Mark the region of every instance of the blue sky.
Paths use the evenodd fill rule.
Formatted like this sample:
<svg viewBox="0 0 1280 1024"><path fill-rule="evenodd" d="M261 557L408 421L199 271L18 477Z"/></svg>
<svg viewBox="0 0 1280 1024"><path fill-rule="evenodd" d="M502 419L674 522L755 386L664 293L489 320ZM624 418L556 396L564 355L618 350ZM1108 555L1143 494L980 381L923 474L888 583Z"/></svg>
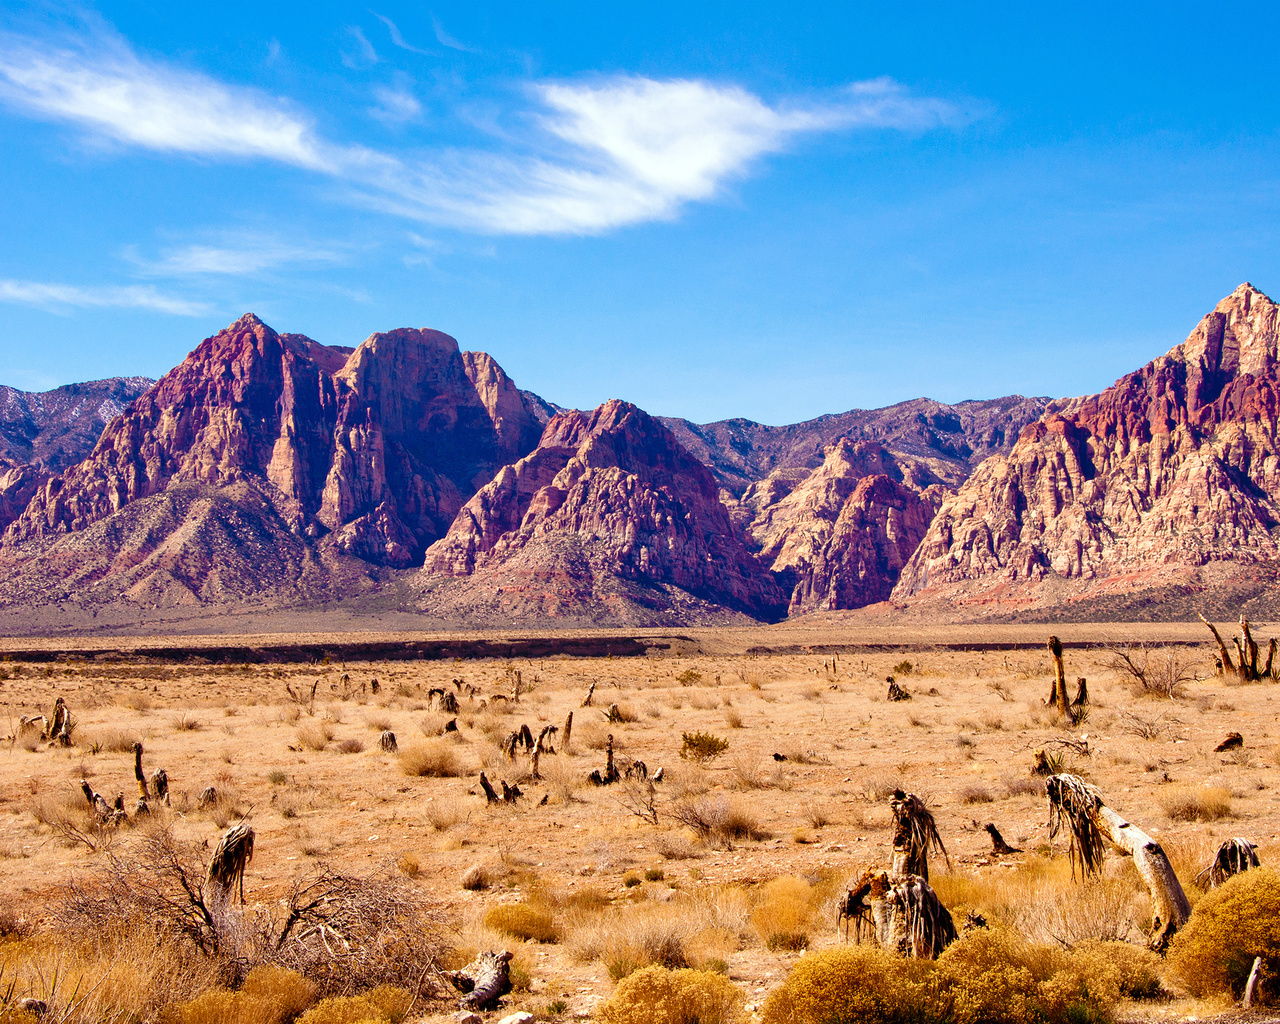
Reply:
<svg viewBox="0 0 1280 1024"><path fill-rule="evenodd" d="M245 311L328 344L356 344L375 329L433 326L494 355L518 383L564 405L588 407L618 396L659 414L785 422L924 395L948 401L1013 393L1063 395L1093 392L1180 341L1215 302L1242 281L1280 293L1275 39L1280 20L1273 5L827 4L823 5L395 4L6 4L0 23L0 382L31 389L102 376L164 373L201 340Z"/></svg>

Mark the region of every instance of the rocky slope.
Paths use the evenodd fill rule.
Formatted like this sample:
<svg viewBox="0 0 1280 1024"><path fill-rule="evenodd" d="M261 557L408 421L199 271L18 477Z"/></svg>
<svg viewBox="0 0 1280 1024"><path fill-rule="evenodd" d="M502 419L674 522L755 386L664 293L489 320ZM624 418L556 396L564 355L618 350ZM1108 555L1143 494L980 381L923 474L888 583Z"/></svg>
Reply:
<svg viewBox="0 0 1280 1024"><path fill-rule="evenodd" d="M132 503L182 484L219 488L245 482L261 489L292 534L311 539L322 538L338 552L402 567L419 560L428 543L444 532L465 499L499 465L533 445L551 409L517 389L487 355L462 356L454 339L438 332L405 329L372 336L355 350L326 347L300 335L280 334L248 314L201 345L110 423L89 458L44 485L4 535L5 546L82 530Z"/></svg>
<svg viewBox="0 0 1280 1024"><path fill-rule="evenodd" d="M841 439L878 441L923 488L936 481L955 488L966 479L973 468L991 454L1007 452L1025 426L1041 417L1049 399L1014 396L991 400L969 401L951 405L919 398L877 410L853 410L784 426L768 426L741 418L700 425L683 419L662 418L683 446L712 469L724 489L738 498L753 485L770 477L795 480L821 465L827 448Z"/></svg>
<svg viewBox="0 0 1280 1024"><path fill-rule="evenodd" d="M32 477L30 467L0 467L0 514L11 520L0 542L0 601L45 600L54 592L78 593L68 581L81 580L98 595L143 593L160 600L222 600L249 594L295 601L309 594L344 595L339 579L367 580L371 563L404 568L420 561L426 546L444 532L463 503L500 465L532 449L554 408L517 388L486 354L460 352L455 340L439 332L407 329L372 336L356 349L323 346L300 335L279 334L250 314L198 345L185 361L138 397L108 424L89 456L60 475Z"/></svg>
<svg viewBox="0 0 1280 1024"><path fill-rule="evenodd" d="M1157 602L1161 592L1212 576L1204 571L1213 564L1263 564L1280 557L1280 452L1278 448L1280 308L1246 283L1217 305L1182 344L1097 395L1053 403L1040 420L1025 429L1009 455L989 458L941 508L894 590L894 600L989 604L992 608L1102 600L1144 589Z"/></svg>
<svg viewBox="0 0 1280 1024"><path fill-rule="evenodd" d="M715 478L655 419L627 402L611 401L590 412L563 412L549 421L534 452L504 468L469 500L444 538L428 549L423 572L428 577L474 577L473 585L498 593L503 607L566 615L583 601L579 581L610 577L651 589L672 586L699 599L760 618L775 618L786 604L782 592L746 548L719 499Z"/></svg>
<svg viewBox="0 0 1280 1024"><path fill-rule="evenodd" d="M842 439L826 449L823 464L777 501L766 505L748 527L748 533L763 560L790 592L789 613L857 608L887 599L902 569L922 539L945 492L937 483L922 490L905 483L900 466L879 442Z"/></svg>
<svg viewBox="0 0 1280 1024"><path fill-rule="evenodd" d="M0 459L12 463L27 463L47 472L56 473L82 460L92 451L105 425L155 382L147 377L115 378L67 385L45 392L27 392L0 385Z"/></svg>

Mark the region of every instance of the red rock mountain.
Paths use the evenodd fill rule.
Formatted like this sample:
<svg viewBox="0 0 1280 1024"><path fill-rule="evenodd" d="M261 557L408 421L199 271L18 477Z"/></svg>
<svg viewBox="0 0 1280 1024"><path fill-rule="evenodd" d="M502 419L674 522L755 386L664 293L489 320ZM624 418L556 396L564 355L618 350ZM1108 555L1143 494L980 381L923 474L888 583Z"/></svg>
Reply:
<svg viewBox="0 0 1280 1024"><path fill-rule="evenodd" d="M474 577L473 584L501 592L508 607L564 613L572 610L551 591L573 561L586 563L577 570L594 578L611 577L650 587L672 586L708 602L764 619L778 616L786 599L772 578L750 554L718 498L718 487L710 471L688 453L662 423L627 402L611 401L590 412L562 412L549 421L534 452L504 468L465 504L446 536L428 550L423 571L427 576Z"/></svg>
<svg viewBox="0 0 1280 1024"><path fill-rule="evenodd" d="M1040 420L1025 429L1010 454L987 459L953 497L946 499L894 591L894 600L1008 606L1088 601L1148 589L1157 601L1161 590L1206 581L1208 568L1268 563L1280 556L1280 459L1276 426L1280 407L1280 309L1266 296L1246 283L1217 305L1182 344L1097 395L1054 403Z"/></svg>
<svg viewBox="0 0 1280 1024"><path fill-rule="evenodd" d="M127 405L155 383L151 379L139 377L108 379L67 385L45 392L27 392L0 385L0 459L13 464L26 463L50 473L59 472L85 458L92 450L107 423Z"/></svg>
<svg viewBox="0 0 1280 1024"><path fill-rule="evenodd" d="M130 504L180 486L223 488L242 483L259 488L291 534L312 539L322 537L337 552L397 567L419 561L426 546L444 532L467 497L498 466L532 448L551 409L535 397L519 391L486 355L461 353L454 339L435 331L405 329L372 336L355 350L326 347L300 335L280 335L250 314L202 344L112 421L87 459L46 483L3 535L6 547L84 530Z"/></svg>
<svg viewBox="0 0 1280 1024"><path fill-rule="evenodd" d="M842 439L827 449L823 463L780 499L764 504L747 529L763 560L791 592L789 613L856 608L887 599L902 569L922 539L945 492L937 483L920 490L905 482L901 467L879 442Z"/></svg>

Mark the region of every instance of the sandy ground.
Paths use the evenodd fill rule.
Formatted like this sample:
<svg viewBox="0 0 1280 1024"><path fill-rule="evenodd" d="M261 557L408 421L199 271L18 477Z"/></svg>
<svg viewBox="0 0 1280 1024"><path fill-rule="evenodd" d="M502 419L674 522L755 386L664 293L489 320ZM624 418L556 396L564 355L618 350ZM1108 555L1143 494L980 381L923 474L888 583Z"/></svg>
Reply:
<svg viewBox="0 0 1280 1024"><path fill-rule="evenodd" d="M539 891L564 896L590 887L620 908L640 901L669 902L727 883L753 894L766 879L794 873L836 891L842 879L889 860L890 816L884 794L896 784L926 795L952 859L952 874L981 883L1007 875L1020 860L1049 853L1044 798L1026 783L1036 749L1065 749L1066 768L1084 773L1114 805L1192 865L1232 834L1257 842L1264 864L1280 853L1280 806L1273 786L1280 749L1279 690L1269 683L1243 686L1215 675L1208 645L1154 650L1152 667L1174 658L1187 677L1176 700L1137 695L1103 649L1068 649L1067 677L1086 676L1093 703L1087 720L1073 731L1057 727L1042 703L1050 689L1051 663L1042 646L963 653L941 645L973 642L1043 645L1043 626L858 632L834 622L752 630L690 630L645 657L178 666L115 660L115 656L46 662L0 660L0 699L12 733L21 714L47 713L60 695L76 715L78 744L69 750L3 745L0 757L0 886L20 906L33 908L74 873L95 871L103 855L65 843L34 818L35 804L75 800L82 776L105 795L136 796L129 742L142 740L148 769L167 768L183 837L214 842L227 813L196 808L197 794L212 784L257 831L256 853L245 879L250 901L274 899L301 872L324 860L355 873L404 867L441 906L453 941L463 943L488 908ZM587 1016L613 986L602 963L578 959L568 938L522 949L532 981L507 1004L551 1019ZM429 707L428 690L456 691L460 679L465 699L449 742L463 774L449 778L412 777L377 743L387 727L411 750L446 721ZM701 844L667 813L681 800L721 795L745 809L769 838ZM585 785L611 732L621 759L639 759L665 776L656 788L657 826L631 812L623 788ZM754 1009L799 956L741 937L720 953ZM505 761L495 744L520 725L561 725L574 713L572 748L542 759L542 780L528 778L528 758ZM1063 640L1094 643L1121 638L1182 642L1205 638L1190 626L1108 626L1062 626ZM1167 812L1173 795L1205 784L1228 790L1231 816L1211 822L1175 822ZM701 768L679 758L682 734L699 729L729 740L727 752ZM526 796L513 807L487 806L476 782L482 766L493 780L518 781ZM1184 1019L1225 1009L1183 1000L1127 1010L1135 1019ZM1026 854L995 860L983 825L989 821ZM459 886L464 871L479 863L495 876L493 888L472 893ZM827 906L813 924L812 947L841 941ZM889 673L913 693L910 702L885 701ZM1214 747L1232 730L1244 735L1243 749L1217 754ZM516 671L523 683L519 701L478 702L510 691ZM285 691L308 693L317 684L314 708L300 708ZM608 723L602 711L613 703L632 721ZM33 650L33 641L5 641L5 649ZM95 640L101 650L119 650L120 642ZM580 706L594 682L594 707ZM845 650L834 661L822 644ZM908 653L873 647L908 644ZM1060 747L1068 739L1089 753Z"/></svg>

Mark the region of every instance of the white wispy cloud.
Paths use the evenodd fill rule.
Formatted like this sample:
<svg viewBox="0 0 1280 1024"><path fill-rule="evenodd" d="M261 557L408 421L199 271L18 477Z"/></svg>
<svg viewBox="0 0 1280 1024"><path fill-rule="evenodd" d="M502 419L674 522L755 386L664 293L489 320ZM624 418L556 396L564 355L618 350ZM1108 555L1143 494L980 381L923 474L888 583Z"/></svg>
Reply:
<svg viewBox="0 0 1280 1024"><path fill-rule="evenodd" d="M407 86L398 85L393 87L387 86L376 87L373 92L377 104L369 110L373 117L390 124L401 124L416 119L422 112L422 105Z"/></svg>
<svg viewBox="0 0 1280 1024"><path fill-rule="evenodd" d="M285 101L136 56L122 40L48 48L27 37L0 34L0 98L35 116L74 123L97 135L158 151L270 160L318 171L344 184L357 201L412 219L496 234L590 234L647 221L675 218L687 204L712 199L766 156L786 150L804 135L870 129L914 132L967 123L975 112L943 99L916 96L890 79L875 79L815 97L771 103L738 86L693 79L658 79L630 76L531 85L526 109L514 112L517 128L465 148L388 152L322 139L308 119ZM375 90L374 116L402 124L419 116L422 105L402 82ZM358 28L350 30L366 60L377 55Z"/></svg>
<svg viewBox="0 0 1280 1024"><path fill-rule="evenodd" d="M389 18L376 12L372 12L386 27L393 44L402 49L418 54L427 55L428 51L420 49L409 44L404 38L396 23Z"/></svg>
<svg viewBox="0 0 1280 1024"><path fill-rule="evenodd" d="M462 43L446 31L439 19L433 14L432 20L435 36L441 45L464 52L477 52L474 48Z"/></svg>
<svg viewBox="0 0 1280 1024"><path fill-rule="evenodd" d="M209 77L141 60L124 45L109 41L94 52L80 45L45 49L37 41L13 35L0 35L0 99L45 117L69 121L114 140L155 150L199 154L266 158L318 170L331 169L332 163L322 155L310 122L291 111L288 104L249 89L225 85Z"/></svg>
<svg viewBox="0 0 1280 1024"><path fill-rule="evenodd" d="M32 305L57 311L68 307L137 308L178 315L192 316L203 314L207 309L205 305L163 293L150 286L115 286L87 287L55 283L0 279L0 302Z"/></svg>
<svg viewBox="0 0 1280 1024"><path fill-rule="evenodd" d="M727 183L749 171L759 158L782 150L803 134L863 128L917 131L962 122L970 115L943 100L914 97L887 78L854 84L840 94L818 101L772 106L740 87L700 81L618 77L595 83L553 83L534 87L539 133L520 157L490 152L451 152L430 165L398 163L381 167L381 202L400 213L498 233L593 233L650 220L674 218L685 204L714 198Z"/></svg>
<svg viewBox="0 0 1280 1024"><path fill-rule="evenodd" d="M354 47L353 50L341 50L342 63L351 68L356 68L377 63L379 59L376 51L359 26L348 26L346 31Z"/></svg>
<svg viewBox="0 0 1280 1024"><path fill-rule="evenodd" d="M225 244L190 244L163 249L157 258L144 258L131 246L123 255L145 275L160 277L207 275L235 276L255 274L278 267L338 263L344 255L335 249L309 245L290 244L274 238L242 238Z"/></svg>

